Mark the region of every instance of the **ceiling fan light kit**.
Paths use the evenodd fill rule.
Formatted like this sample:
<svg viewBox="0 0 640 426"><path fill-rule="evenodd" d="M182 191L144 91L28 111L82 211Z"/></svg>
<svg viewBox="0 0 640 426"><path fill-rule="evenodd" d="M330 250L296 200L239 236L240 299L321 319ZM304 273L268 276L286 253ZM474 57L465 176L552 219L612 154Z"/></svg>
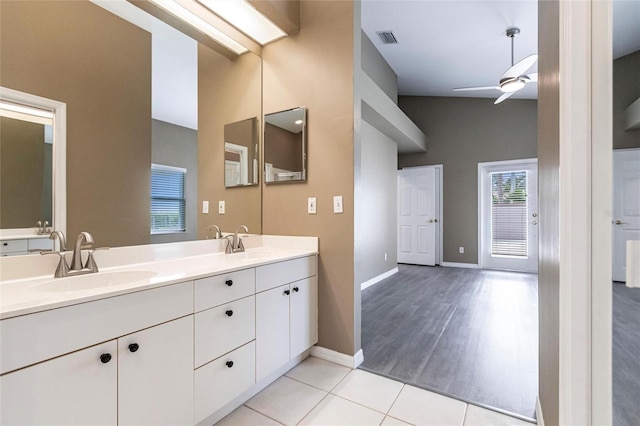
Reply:
<svg viewBox="0 0 640 426"><path fill-rule="evenodd" d="M511 39L511 66L502 76L497 86L485 86L479 87L457 88L452 90L457 91L493 90L499 90L504 93L493 103L496 104L500 103L511 96L518 91L525 87L526 83L537 82L537 73L526 75L525 72L531 68L537 61L538 57L535 53L524 58L518 62L514 64L514 39L520 32L519 28L513 27L506 30L506 36Z"/></svg>

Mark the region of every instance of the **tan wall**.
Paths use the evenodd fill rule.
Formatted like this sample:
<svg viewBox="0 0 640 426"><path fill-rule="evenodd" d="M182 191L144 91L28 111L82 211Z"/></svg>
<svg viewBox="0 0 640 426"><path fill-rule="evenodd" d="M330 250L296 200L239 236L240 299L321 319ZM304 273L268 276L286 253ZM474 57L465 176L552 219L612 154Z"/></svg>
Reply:
<svg viewBox="0 0 640 426"><path fill-rule="evenodd" d="M44 125L6 117L0 117L0 229L36 227L36 221L51 220L42 216L45 149L44 136Z"/></svg>
<svg viewBox="0 0 640 426"><path fill-rule="evenodd" d="M212 233L206 232L206 227L215 223L225 232L233 232L241 225L246 225L251 233L261 233L261 196L260 185L229 188L224 188L224 125L255 117L261 118L261 62L258 56L248 53L231 60L199 43L198 48L198 177L198 238L204 238ZM223 216L218 214L218 200L226 200L226 212ZM208 200L210 204L209 214L202 214L202 200Z"/></svg>
<svg viewBox="0 0 640 426"><path fill-rule="evenodd" d="M559 294L560 272L560 184L559 166L560 162L560 124L559 91L560 54L559 49L560 35L559 1L541 1L538 6L539 46L538 119L538 163L539 205L539 285L538 289L539 305L539 397L545 424L551 426L559 424Z"/></svg>
<svg viewBox="0 0 640 426"><path fill-rule="evenodd" d="M70 239L82 230L92 232L97 245L119 246L149 243L149 223L151 143L151 38L149 34L87 1L2 1L0 5L0 85L10 88L64 102L67 106L67 230Z"/></svg>
<svg viewBox="0 0 640 426"><path fill-rule="evenodd" d="M265 234L304 235L318 236L320 243L319 272L319 345L347 354L354 354L359 348L355 348L354 241L354 106L353 96L354 30L354 3L347 1L324 1L302 0L300 4L300 33L263 47L264 114L305 105L308 109L308 181L302 184L268 185L263 188L263 230ZM333 195L343 195L344 214L334 214L332 210ZM317 215L306 214L307 197L317 197Z"/></svg>
<svg viewBox="0 0 640 426"><path fill-rule="evenodd" d="M265 162L270 163L277 168L292 171L302 171L302 154L301 133L293 133L287 130L265 122Z"/></svg>

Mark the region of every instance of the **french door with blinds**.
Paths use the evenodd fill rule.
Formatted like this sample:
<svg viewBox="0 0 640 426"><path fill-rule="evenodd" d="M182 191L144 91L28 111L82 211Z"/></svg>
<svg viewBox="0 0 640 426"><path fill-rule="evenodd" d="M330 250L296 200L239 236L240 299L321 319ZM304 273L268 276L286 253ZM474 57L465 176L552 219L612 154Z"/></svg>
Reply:
<svg viewBox="0 0 640 426"><path fill-rule="evenodd" d="M479 163L479 244L480 268L537 272L538 259L537 168L537 159Z"/></svg>

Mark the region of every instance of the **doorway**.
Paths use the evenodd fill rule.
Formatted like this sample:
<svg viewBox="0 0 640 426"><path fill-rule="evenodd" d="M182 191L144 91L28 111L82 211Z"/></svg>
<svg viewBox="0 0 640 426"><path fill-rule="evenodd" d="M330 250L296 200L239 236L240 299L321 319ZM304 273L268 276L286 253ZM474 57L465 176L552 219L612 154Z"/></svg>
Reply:
<svg viewBox="0 0 640 426"><path fill-rule="evenodd" d="M613 280L622 282L626 281L627 257L626 249L628 240L640 240L640 149L625 149L621 150L614 150L613 157L613 209L612 213L613 235L613 256L612 261L613 267L612 274Z"/></svg>
<svg viewBox="0 0 640 426"><path fill-rule="evenodd" d="M530 272L537 272L538 262L537 159L519 160L478 163L478 194L479 264L480 268Z"/></svg>
<svg viewBox="0 0 640 426"><path fill-rule="evenodd" d="M442 192L442 165L415 167L398 170L398 263L403 263L428 266L434 266L441 263L441 244L442 216L441 212L442 204L441 200Z"/></svg>

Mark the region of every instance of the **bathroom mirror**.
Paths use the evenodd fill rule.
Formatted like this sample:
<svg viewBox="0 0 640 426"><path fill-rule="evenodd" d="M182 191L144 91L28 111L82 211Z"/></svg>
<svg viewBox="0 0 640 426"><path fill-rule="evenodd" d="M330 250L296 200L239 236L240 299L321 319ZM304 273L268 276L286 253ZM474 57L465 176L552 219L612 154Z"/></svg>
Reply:
<svg viewBox="0 0 640 426"><path fill-rule="evenodd" d="M65 210L66 190L64 169L55 163L64 164L65 150L65 117L66 107L64 103L32 95L0 86L0 239L7 237L15 238L32 236L46 230L45 226L65 230Z"/></svg>
<svg viewBox="0 0 640 426"><path fill-rule="evenodd" d="M305 182L306 178L306 107L300 107L265 115L264 141L265 179L266 184L279 183Z"/></svg>
<svg viewBox="0 0 640 426"><path fill-rule="evenodd" d="M225 153L224 160L225 186L227 188L240 186L255 185L258 183L258 146L257 117L244 120L224 125L224 149Z"/></svg>
<svg viewBox="0 0 640 426"><path fill-rule="evenodd" d="M167 34L156 32L160 26L177 31L126 1L101 2L83 1L53 1L0 2L0 73L4 87L64 102L67 108L66 162L62 162L58 170L67 174L66 231L70 239L82 231L92 232L97 245L116 247L207 238L213 236L205 230L209 224L217 224L226 232L233 232L240 225L247 225L252 233L261 233L261 191L258 185L224 189L224 125L262 116L261 57L251 52L231 58L187 37L192 61L188 71L173 59L186 49ZM185 187L186 231L178 233L151 235L150 204L151 170L152 164L186 168ZM177 114L184 112L182 82L191 82L193 124L185 123ZM104 7L129 9L125 19ZM226 215L218 215L218 202L225 200ZM203 200L213 207L208 214L202 213ZM168 113L157 106L157 102L174 109ZM58 186L54 184L53 198L58 199ZM59 230L61 224L54 215L54 227ZM156 72L164 70L165 77L158 79Z"/></svg>

